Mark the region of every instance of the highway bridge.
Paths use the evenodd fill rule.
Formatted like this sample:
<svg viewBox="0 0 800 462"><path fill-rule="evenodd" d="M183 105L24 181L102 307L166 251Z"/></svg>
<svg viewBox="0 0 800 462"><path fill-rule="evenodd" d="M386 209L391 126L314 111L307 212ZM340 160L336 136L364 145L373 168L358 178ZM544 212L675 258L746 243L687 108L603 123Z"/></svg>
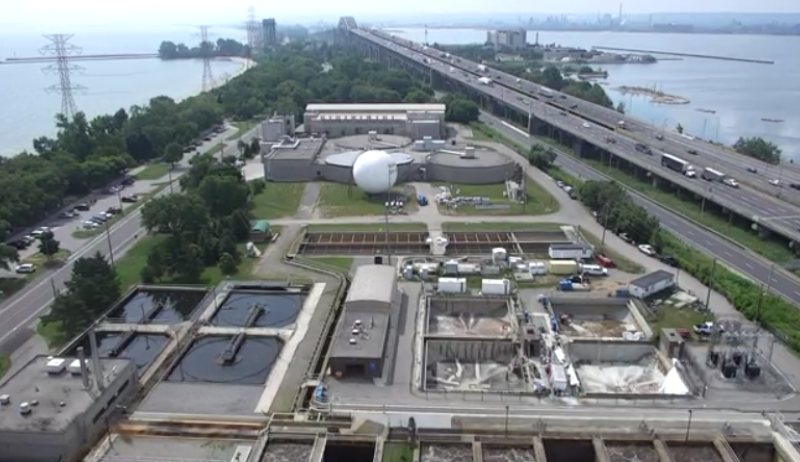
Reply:
<svg viewBox="0 0 800 462"><path fill-rule="evenodd" d="M763 175L776 167L687 136L665 131L614 111L543 87L491 68L481 71L478 64L377 30L359 27L350 16L341 20L337 29L338 40L356 48L373 59L403 68L431 82L434 86L468 94L489 110L527 128L529 133L546 135L572 145L573 151L582 157L599 159L606 163L628 169L641 178L650 178L655 185L672 187L695 195L700 200L717 204L733 219L739 217L749 223L764 236L775 233L794 245L800 242L800 205L800 193L789 188L777 188L768 182L775 177ZM738 180L743 186L735 188L720 183L688 178L661 166L660 151L683 158L700 169L710 167ZM782 171L783 181L800 183L800 172L786 168ZM653 150L653 156L636 151L636 144L645 144ZM489 77L495 82L489 87L477 81L481 77ZM625 130L618 129L620 121L624 121ZM758 174L751 173L748 169L757 170Z"/></svg>

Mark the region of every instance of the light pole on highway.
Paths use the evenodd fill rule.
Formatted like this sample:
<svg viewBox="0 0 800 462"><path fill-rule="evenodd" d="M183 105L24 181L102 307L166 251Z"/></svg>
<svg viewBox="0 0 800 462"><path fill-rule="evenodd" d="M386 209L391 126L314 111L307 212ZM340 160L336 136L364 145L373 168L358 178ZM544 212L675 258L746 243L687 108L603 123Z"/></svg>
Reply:
<svg viewBox="0 0 800 462"><path fill-rule="evenodd" d="M706 308L709 309L710 298L714 286L715 278L715 274L717 263L717 259L715 258L712 263L712 268L711 266L709 281L707 294L706 298L705 303Z"/></svg>
<svg viewBox="0 0 800 462"><path fill-rule="evenodd" d="M774 263L770 265L770 270L768 275L766 288L762 284L762 289L759 296L755 318L757 325L761 326L761 315L762 313L763 299L770 293L772 280L775 265Z"/></svg>
<svg viewBox="0 0 800 462"><path fill-rule="evenodd" d="M110 263L113 269L115 266L114 256L113 253L113 249L108 221L106 221L105 224L105 228L108 247Z"/></svg>
<svg viewBox="0 0 800 462"><path fill-rule="evenodd" d="M686 431L685 437L685 441L683 442L688 442L689 438L692 420L693 414L693 410L689 409L688 412L689 413Z"/></svg>

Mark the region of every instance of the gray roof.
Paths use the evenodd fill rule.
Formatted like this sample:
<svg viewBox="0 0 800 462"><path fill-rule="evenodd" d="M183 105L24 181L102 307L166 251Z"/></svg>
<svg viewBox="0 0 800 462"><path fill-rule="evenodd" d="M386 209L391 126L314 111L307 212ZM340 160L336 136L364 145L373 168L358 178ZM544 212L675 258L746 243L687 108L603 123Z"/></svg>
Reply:
<svg viewBox="0 0 800 462"><path fill-rule="evenodd" d="M390 318L390 312L378 313L350 312L345 311L342 321L337 331L332 350L331 357L338 358L354 358L379 359L383 357L386 337ZM361 335L354 336L352 332L355 321L361 321L363 330ZM357 343L353 345L349 344L351 338L356 338Z"/></svg>
<svg viewBox="0 0 800 462"><path fill-rule="evenodd" d="M630 282L630 285L632 285L643 288L648 288L663 280L667 280L676 278L674 274L663 270L659 270L652 273L647 274L636 279Z"/></svg>
<svg viewBox="0 0 800 462"><path fill-rule="evenodd" d="M65 371L57 375L49 375L45 367L50 356L37 356L3 383L0 387L0 395L8 394L12 404L0 406L0 431L28 431L62 433L78 417L84 413L94 404L96 396L100 396L96 382L96 375L90 371L90 389L85 389L82 385L81 377ZM133 367L131 362L126 359L100 358L104 381L108 387L128 366ZM19 413L20 403L38 401L37 405L32 407L32 414L25 416ZM68 366L76 358L65 358ZM92 361L87 359L87 367L92 370Z"/></svg>
<svg viewBox="0 0 800 462"><path fill-rule="evenodd" d="M354 302L360 302L364 301L391 304L394 298L396 287L396 278L395 267L390 265L362 265L357 268L348 292L345 303L348 305Z"/></svg>

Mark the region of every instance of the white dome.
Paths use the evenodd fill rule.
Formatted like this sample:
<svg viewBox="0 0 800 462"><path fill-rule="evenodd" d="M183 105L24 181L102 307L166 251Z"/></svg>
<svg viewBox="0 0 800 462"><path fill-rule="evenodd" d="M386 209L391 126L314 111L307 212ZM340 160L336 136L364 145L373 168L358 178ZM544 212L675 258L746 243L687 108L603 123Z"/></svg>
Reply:
<svg viewBox="0 0 800 462"><path fill-rule="evenodd" d="M397 164L391 155L383 151L371 150L363 153L356 159L353 165L353 175L356 185L365 192L369 194L377 194L386 192L393 187L397 179Z"/></svg>

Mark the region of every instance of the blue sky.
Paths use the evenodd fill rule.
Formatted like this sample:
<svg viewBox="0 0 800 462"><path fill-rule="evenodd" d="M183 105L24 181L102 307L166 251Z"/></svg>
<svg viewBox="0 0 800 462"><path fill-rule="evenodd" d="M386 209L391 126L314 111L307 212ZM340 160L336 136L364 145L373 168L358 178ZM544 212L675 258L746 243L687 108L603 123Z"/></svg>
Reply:
<svg viewBox="0 0 800 462"><path fill-rule="evenodd" d="M519 0L441 0L437 2L426 0L405 0L401 2L366 0L305 0L301 2L257 2L253 0L227 0L223 2L203 2L184 0L138 0L130 2L117 2L105 0L5 0L0 13L0 28L6 32L56 32L55 28L80 34L80 27L92 28L139 27L148 25L154 27L202 23L211 24L229 24L242 22L246 18L248 6L255 6L258 17L273 16L284 22L328 19L347 14L357 17L374 16L383 17L449 13L553 13L576 14L617 13L620 0L576 0L523 2ZM625 14L669 12L744 12L786 13L800 10L798 0L678 0L629 0L623 1ZM196 6L203 4L208 5L201 9Z"/></svg>

